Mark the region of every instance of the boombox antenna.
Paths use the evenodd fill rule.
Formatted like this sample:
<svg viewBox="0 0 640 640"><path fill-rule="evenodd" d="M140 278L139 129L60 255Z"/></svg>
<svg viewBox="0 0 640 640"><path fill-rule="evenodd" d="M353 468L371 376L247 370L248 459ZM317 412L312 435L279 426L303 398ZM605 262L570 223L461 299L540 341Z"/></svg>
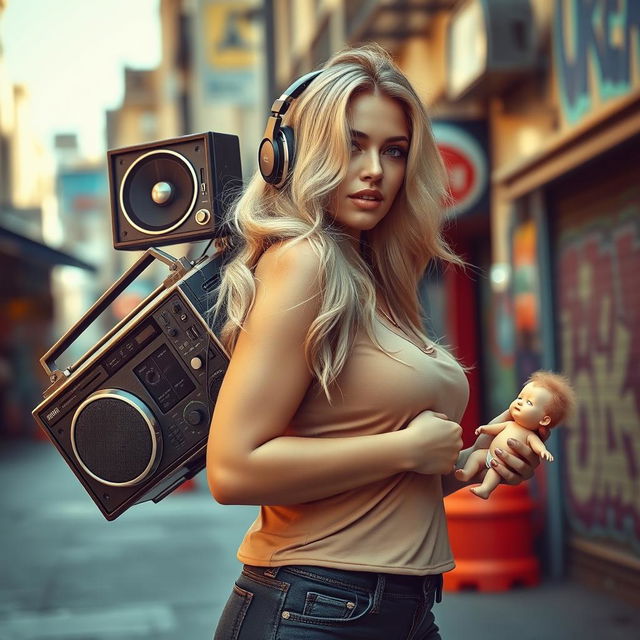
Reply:
<svg viewBox="0 0 640 640"><path fill-rule="evenodd" d="M74 371L124 326L136 314L165 289L179 280L192 268L192 264L185 258L177 259L165 252L157 248L149 248L144 253L92 306L77 323L66 332L40 359L40 363L52 384L44 393L44 398L49 395ZM112 303L154 260L158 260L168 265L172 273L151 294L108 332L99 342L86 353L74 364L63 370L58 369L55 361L60 355L68 350L77 339Z"/></svg>

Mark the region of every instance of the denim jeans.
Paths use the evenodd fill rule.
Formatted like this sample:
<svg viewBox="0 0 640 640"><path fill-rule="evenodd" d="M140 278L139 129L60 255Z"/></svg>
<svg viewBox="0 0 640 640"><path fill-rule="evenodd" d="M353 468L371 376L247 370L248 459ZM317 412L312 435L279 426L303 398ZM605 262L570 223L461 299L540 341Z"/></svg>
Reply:
<svg viewBox="0 0 640 640"><path fill-rule="evenodd" d="M433 601L441 601L442 575L412 576L349 571L309 566L259 567L245 565L220 618L213 640L441 640L432 611Z"/></svg>

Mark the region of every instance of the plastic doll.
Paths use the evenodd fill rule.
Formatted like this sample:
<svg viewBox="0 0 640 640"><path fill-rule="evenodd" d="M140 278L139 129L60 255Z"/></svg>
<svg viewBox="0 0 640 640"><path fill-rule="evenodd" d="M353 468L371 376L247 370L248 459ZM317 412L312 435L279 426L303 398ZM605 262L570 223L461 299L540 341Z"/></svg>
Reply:
<svg viewBox="0 0 640 640"><path fill-rule="evenodd" d="M469 488L476 495L486 500L500 481L500 477L493 467L496 450L509 449L508 442L512 438L527 445L543 460L551 462L555 459L542 441L548 437L549 431L567 416L572 410L575 404L575 395L567 380L561 375L545 371L539 371L532 374L516 399L510 404L509 411L511 419L504 422L480 426L475 431L476 436L482 433L494 436L489 449L478 449L469 456L464 468L456 470L455 475L458 480L467 481L485 466L488 470L481 485Z"/></svg>

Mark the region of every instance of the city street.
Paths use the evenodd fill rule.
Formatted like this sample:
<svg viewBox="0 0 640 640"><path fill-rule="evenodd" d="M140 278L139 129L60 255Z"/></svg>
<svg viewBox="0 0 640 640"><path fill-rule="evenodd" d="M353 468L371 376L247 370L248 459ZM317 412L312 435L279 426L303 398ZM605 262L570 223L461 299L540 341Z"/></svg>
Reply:
<svg viewBox="0 0 640 640"><path fill-rule="evenodd" d="M156 506L152 503L135 506L113 523L106 522L54 448L46 442L4 442L0 456L2 523L2 561L0 591L0 640L210 640L218 616L240 566L235 557L235 547L256 510L251 507L220 506L210 497L203 474L197 477L195 489L172 495ZM499 594L447 593L436 611L444 639L472 638L476 640L537 639L625 640L638 637L640 613L631 606L568 582Z"/></svg>
<svg viewBox="0 0 640 640"><path fill-rule="evenodd" d="M210 640L241 568L235 552L259 508L216 504L201 472L188 488L132 508L109 523L50 441L38 437L31 412L51 384L39 421L81 452L106 513L118 513L128 497L166 491L179 476L160 464L184 467L183 453L207 435L207 411L225 374L221 359L214 368L208 323L233 353L237 336L252 334L231 368L222 412L263 416L262 425L245 424L262 443L277 424L290 435L336 439L380 434L340 462L318 445L323 468L292 476L299 501L317 497L316 489L347 489L354 460L381 483L360 500L338 495L339 508L276 516L285 549L299 539L312 558L328 557L327 530L344 541L352 566L424 563L442 520L424 517L431 490L427 482L396 483L385 476L381 451L401 444L391 431L413 428L415 455L390 454L391 461L451 466L461 422L465 448L474 442L474 431L518 401L481 465L514 436L542 457L526 499L516 496L484 503L465 489L459 513L446 502L460 579L433 610L444 640L640 640L640 99L640 0L65 0L0 0L0 635L0 640ZM326 377L339 402L311 393L302 368L301 344L314 383ZM274 449L278 473L302 452ZM309 607L336 602L303 592ZM489 578L513 589L484 593ZM162 486L146 487L141 480L162 474ZM445 347L463 369L432 347L432 341ZM221 457L236 447L231 437L221 443ZM396 544L407 535L429 546ZM289 241L305 240L280 260ZM252 488L270 479L260 472ZM234 633L247 640L248 624ZM530 473L511 459L514 472Z"/></svg>

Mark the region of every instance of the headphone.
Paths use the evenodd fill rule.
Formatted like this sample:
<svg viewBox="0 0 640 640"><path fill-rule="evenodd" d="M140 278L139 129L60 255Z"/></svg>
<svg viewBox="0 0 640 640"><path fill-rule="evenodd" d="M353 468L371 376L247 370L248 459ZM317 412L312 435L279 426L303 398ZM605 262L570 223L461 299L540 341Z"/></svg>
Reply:
<svg viewBox="0 0 640 640"><path fill-rule="evenodd" d="M281 127L282 116L286 113L292 103L322 71L320 70L308 73L292 83L273 104L263 137L259 147L258 156L258 164L261 175L266 182L280 188L286 180L293 166L295 151L295 142L293 129L287 126Z"/></svg>

